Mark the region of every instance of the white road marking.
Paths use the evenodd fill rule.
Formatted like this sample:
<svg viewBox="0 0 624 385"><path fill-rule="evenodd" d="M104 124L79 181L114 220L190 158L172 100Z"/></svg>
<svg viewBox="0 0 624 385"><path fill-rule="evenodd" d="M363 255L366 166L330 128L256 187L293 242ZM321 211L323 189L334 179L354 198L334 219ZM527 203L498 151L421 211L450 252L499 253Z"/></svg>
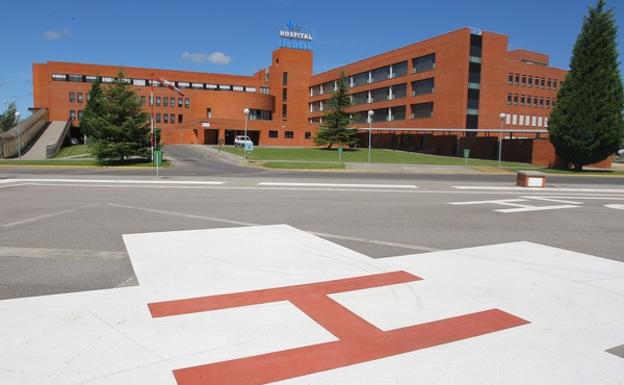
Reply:
<svg viewBox="0 0 624 385"><path fill-rule="evenodd" d="M478 201L456 202L449 202L449 204L456 205L467 205L488 204L508 206L512 206L516 208L502 209L497 209L493 211L504 213L513 213L537 211L548 210L572 208L580 207L581 202L575 202L539 197L535 198L536 200L563 203L572 203L568 204L553 206L534 206L526 204L522 204L517 202L528 202L531 197L526 196L519 199L508 199L498 200Z"/></svg>
<svg viewBox="0 0 624 385"><path fill-rule="evenodd" d="M608 204L604 206L608 208L624 210L624 204Z"/></svg>
<svg viewBox="0 0 624 385"><path fill-rule="evenodd" d="M557 199L553 197L547 197L549 198L544 197L528 196L524 196L520 198L523 198L544 201L560 203L576 205L580 205L584 202L571 201L559 199Z"/></svg>
<svg viewBox="0 0 624 385"><path fill-rule="evenodd" d="M227 182L221 181L188 181L178 180L174 181L168 180L135 180L113 179L54 179L44 178L40 179L30 178L28 179L13 179L13 181L20 182L30 182L34 183L41 182L75 183L79 184L88 183L117 184L148 184L171 185L222 185Z"/></svg>
<svg viewBox="0 0 624 385"><path fill-rule="evenodd" d="M490 186L451 186L455 189L460 190L496 190L519 191L527 191L550 192L585 192L608 193L613 193L624 194L624 189L597 189L575 188L540 188L518 187Z"/></svg>
<svg viewBox="0 0 624 385"><path fill-rule="evenodd" d="M0 225L0 228L8 228L18 226L24 224L33 222L54 217L61 215L70 213L78 210L79 209L89 208L94 207L100 205L96 203L97 204L91 204L71 209L63 210L56 212L37 216L9 223Z"/></svg>
<svg viewBox="0 0 624 385"><path fill-rule="evenodd" d="M315 183L293 182L259 182L258 185L261 186L282 186L305 187L337 187L360 188L394 188L415 189L418 187L414 185L379 184L355 184L333 183Z"/></svg>
<svg viewBox="0 0 624 385"><path fill-rule="evenodd" d="M261 226L261 224L246 222L214 217L182 213L178 212L147 208L113 203L108 203L109 206L123 208L131 209L158 214L176 216L192 219L196 219L229 224L243 226ZM373 239L347 236L320 232L308 231L308 233L319 236L328 238L344 240L381 245L385 246L402 248L410 250L431 252L441 250L425 246L405 244L401 243L389 242Z"/></svg>
<svg viewBox="0 0 624 385"><path fill-rule="evenodd" d="M18 257L31 258L54 259L78 259L83 258L105 260L122 260L128 258L127 253L123 252L87 250L61 249L37 248L11 247L0 247L0 257Z"/></svg>

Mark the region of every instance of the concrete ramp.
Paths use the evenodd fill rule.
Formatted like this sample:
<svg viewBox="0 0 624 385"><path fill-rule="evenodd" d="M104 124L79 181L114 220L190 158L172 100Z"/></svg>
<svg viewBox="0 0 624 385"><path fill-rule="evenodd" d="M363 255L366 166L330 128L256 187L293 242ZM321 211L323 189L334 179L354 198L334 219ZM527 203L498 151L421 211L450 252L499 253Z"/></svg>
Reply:
<svg viewBox="0 0 624 385"><path fill-rule="evenodd" d="M22 159L27 160L43 160L48 158L54 156L62 144L66 135L68 134L68 121L51 121L48 126L37 140L32 145L26 153L22 155ZM48 148L56 148L52 155L49 155Z"/></svg>

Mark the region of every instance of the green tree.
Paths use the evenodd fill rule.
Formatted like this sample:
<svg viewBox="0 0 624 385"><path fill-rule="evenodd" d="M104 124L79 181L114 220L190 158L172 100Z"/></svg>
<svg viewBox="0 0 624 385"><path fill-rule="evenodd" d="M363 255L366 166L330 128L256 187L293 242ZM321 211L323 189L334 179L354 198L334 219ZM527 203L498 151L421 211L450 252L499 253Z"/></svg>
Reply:
<svg viewBox="0 0 624 385"><path fill-rule="evenodd" d="M95 82L90 90L89 97L81 122L81 129L83 134L87 135L88 139L99 162L114 160L126 160L132 157L148 158L149 154L149 126L150 118L148 114L141 111L140 99L128 85L122 81L124 75L120 71L114 83L104 88L99 82Z"/></svg>
<svg viewBox="0 0 624 385"><path fill-rule="evenodd" d="M0 132L4 132L10 129L17 124L17 120L15 114L17 110L15 102L11 102L8 107L8 108L4 113L0 115Z"/></svg>
<svg viewBox="0 0 624 385"><path fill-rule="evenodd" d="M575 44L569 72L559 92L557 104L552 112L549 123L550 140L554 146L558 156L568 163L572 163L575 170L580 171L585 165L601 161L616 151L624 136L624 96L622 83L618 68L618 52L616 46L616 37L617 29L612 10L605 10L605 0L599 0L595 7L590 7L588 15L584 19L583 26Z"/></svg>
<svg viewBox="0 0 624 385"><path fill-rule="evenodd" d="M328 103L328 111L323 117L323 122L320 127L315 138L315 143L319 145L327 145L329 150L335 144L342 146L352 146L356 145L358 141L357 132L355 129L349 129L349 125L352 123L348 113L343 110L352 104L350 98L347 94L348 87L346 78L343 72L337 82L337 88Z"/></svg>

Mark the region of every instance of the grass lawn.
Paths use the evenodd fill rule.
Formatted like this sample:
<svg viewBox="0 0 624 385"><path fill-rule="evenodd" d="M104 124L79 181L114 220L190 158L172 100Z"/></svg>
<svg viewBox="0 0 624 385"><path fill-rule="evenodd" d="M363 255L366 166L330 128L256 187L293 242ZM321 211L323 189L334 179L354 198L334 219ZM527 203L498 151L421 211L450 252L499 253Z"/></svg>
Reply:
<svg viewBox="0 0 624 385"><path fill-rule="evenodd" d="M270 148L256 147L248 156L249 160L286 161L339 162L338 152L335 148L331 150L315 148ZM372 162L377 163L422 164L435 165L465 166L464 158L432 155L383 149L373 149L371 154ZM343 150L342 162L367 162L368 156L368 149L360 149L358 150ZM539 168L526 163L508 162L502 162L502 167L509 169L534 169ZM468 162L468 166L497 166L497 161L470 158ZM241 148L223 147L223 151L242 156L243 152Z"/></svg>
<svg viewBox="0 0 624 385"><path fill-rule="evenodd" d="M0 166L38 166L61 167L141 167L150 168L154 167L154 163L143 160L135 160L123 162L119 161L112 162L102 165L98 164L96 160L92 159L59 159L51 158L53 159L41 160L30 160L8 159L4 159L0 160ZM161 167L169 167L171 166L170 162L165 160Z"/></svg>
<svg viewBox="0 0 624 385"><path fill-rule="evenodd" d="M345 167L344 163L334 162L300 162L278 161L268 161L270 162L265 162L261 165L266 168L283 169L310 169L314 170L333 169L339 169L343 170Z"/></svg>
<svg viewBox="0 0 624 385"><path fill-rule="evenodd" d="M88 145L81 144L83 145L73 145L64 147L60 149L60 151L56 154L54 158L60 158L72 156L91 156L91 151Z"/></svg>

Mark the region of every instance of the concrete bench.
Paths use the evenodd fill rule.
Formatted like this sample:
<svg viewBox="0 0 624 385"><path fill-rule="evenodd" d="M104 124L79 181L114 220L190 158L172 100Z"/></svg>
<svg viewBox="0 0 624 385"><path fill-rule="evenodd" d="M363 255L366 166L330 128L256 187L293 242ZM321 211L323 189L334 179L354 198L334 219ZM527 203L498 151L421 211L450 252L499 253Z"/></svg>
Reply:
<svg viewBox="0 0 624 385"><path fill-rule="evenodd" d="M546 184L546 174L536 171L517 171L517 186L526 187L539 187L543 188Z"/></svg>

